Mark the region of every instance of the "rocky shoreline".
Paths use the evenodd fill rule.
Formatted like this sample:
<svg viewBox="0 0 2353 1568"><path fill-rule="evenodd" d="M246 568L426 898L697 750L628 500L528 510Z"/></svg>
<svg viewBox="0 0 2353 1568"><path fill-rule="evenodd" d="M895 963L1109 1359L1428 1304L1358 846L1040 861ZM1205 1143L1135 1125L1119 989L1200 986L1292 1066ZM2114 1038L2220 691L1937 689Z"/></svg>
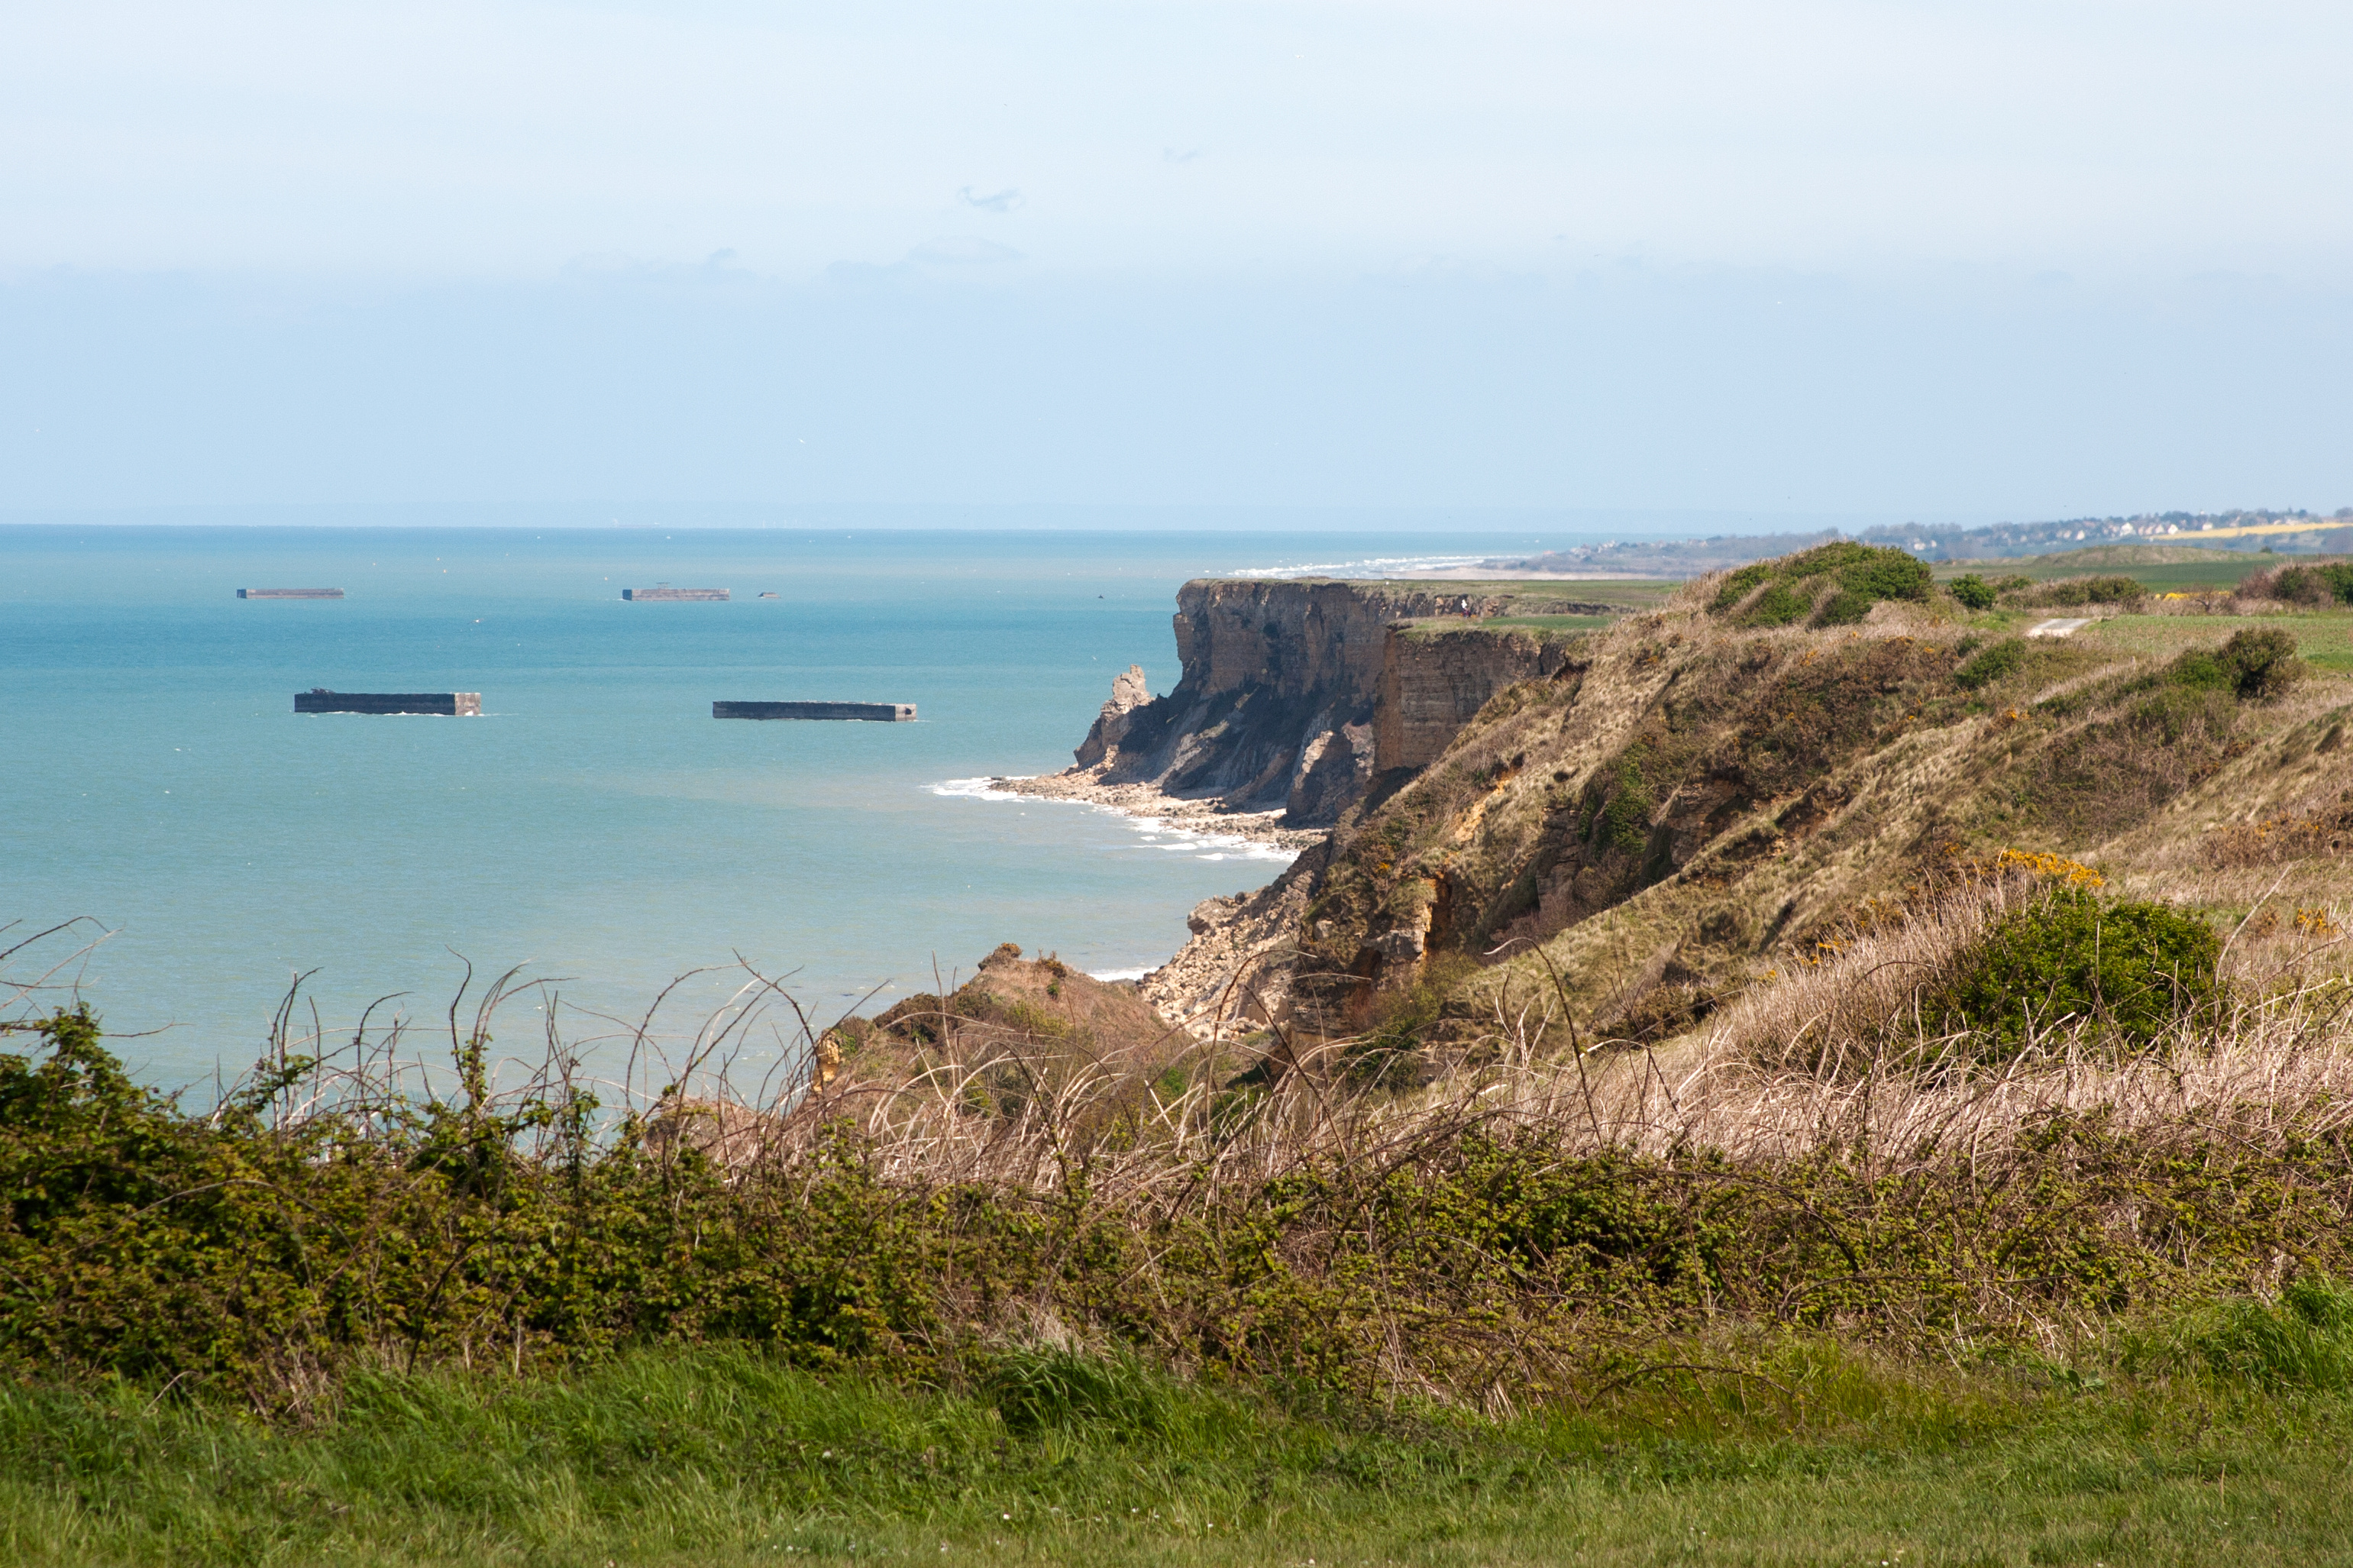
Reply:
<svg viewBox="0 0 2353 1568"><path fill-rule="evenodd" d="M1280 1013L1288 992L1287 942L1303 915L1310 872L1321 863L1331 829L1282 827L1282 810L1239 811L1225 808L1219 800L1175 797L1148 783L1105 783L1102 765L1030 778L991 778L988 787L1025 797L1087 803L1176 832L1214 835L1285 852L1297 858L1271 885L1204 901L1188 916L1190 938L1167 961L1137 980L1136 991L1157 1014L1198 1040L1239 1040Z"/></svg>
<svg viewBox="0 0 2353 1568"><path fill-rule="evenodd" d="M1187 798L1168 794L1152 783L1104 783L1098 770L1074 768L1055 775L989 778L988 788L1027 797L1083 802L1176 831L1219 835L1298 854L1327 840L1330 829L1282 827L1282 809L1245 811L1229 810L1219 798Z"/></svg>

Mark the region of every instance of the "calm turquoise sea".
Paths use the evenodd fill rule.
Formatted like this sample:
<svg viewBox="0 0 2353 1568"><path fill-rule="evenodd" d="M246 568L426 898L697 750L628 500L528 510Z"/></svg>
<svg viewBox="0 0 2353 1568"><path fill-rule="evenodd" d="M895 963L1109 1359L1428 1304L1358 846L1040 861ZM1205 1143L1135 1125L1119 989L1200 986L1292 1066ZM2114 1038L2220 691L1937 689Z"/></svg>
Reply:
<svg viewBox="0 0 2353 1568"><path fill-rule="evenodd" d="M670 980L696 967L751 962L828 1017L949 979L1008 939L1101 974L1136 973L1174 951L1193 903L1267 882L1282 863L1233 844L1155 832L1085 806L984 799L958 780L1065 767L1119 668L1141 662L1157 692L1174 683L1173 593L1194 575L1529 548L1528 537L1424 535L529 530L0 526L0 713L9 778L0 824L0 915L16 937L79 916L113 934L57 980L77 983L144 1077L176 1086L248 1066L294 974L331 1027L391 992L417 1017L438 1017L470 964L557 980L567 1034L595 1033L596 1015L638 1018ZM293 694L310 688L480 691L481 718L296 716ZM714 722L710 703L726 697L915 702L914 725ZM690 980L657 1024L679 1033L744 979L740 971ZM727 604L624 604L619 590L659 582L731 589ZM343 601L237 601L237 587L343 587ZM64 951L56 938L11 960L12 973Z"/></svg>

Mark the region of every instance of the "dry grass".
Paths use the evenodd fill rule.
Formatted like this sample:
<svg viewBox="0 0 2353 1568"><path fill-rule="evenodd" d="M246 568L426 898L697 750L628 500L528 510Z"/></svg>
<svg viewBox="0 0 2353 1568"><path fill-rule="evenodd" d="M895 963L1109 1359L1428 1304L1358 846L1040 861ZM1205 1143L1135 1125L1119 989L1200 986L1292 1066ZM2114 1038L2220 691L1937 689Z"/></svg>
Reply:
<svg viewBox="0 0 2353 1568"><path fill-rule="evenodd" d="M2345 910L2234 935L2225 959L2235 1000L2224 1017L2125 1059L2060 1030L1997 1068L1898 1027L1914 986L2029 890L2014 874L1980 880L1755 990L1702 1033L1652 1050L1590 1040L1552 991L1499 1001L1480 1040L1453 1049L1435 1080L1404 1093L1366 1088L1344 1067L1354 1043L1275 1039L1252 1084L1236 1084L1229 1041L1197 1054L1185 1083L1039 1053L1035 1094L1008 1110L953 1065L898 1084L818 1084L789 1069L761 1096L732 1091L725 1065L754 1029L787 1022L811 1047L826 1032L765 979L673 1047L636 1025L632 1075L602 1084L619 1148L649 1122L711 1119L722 1139L702 1151L725 1185L669 1246L693 1248L705 1225L819 1249L815 1263L757 1263L764 1269L864 1267L865 1235L882 1236L924 1306L890 1344L1077 1340L1140 1343L1181 1367L1214 1361L1238 1375L1311 1376L1366 1398L1430 1397L1503 1411L1603 1385L1711 1324L1831 1326L1908 1343L1987 1337L2063 1344L2124 1305L2179 1292L2276 1283L2285 1270L2343 1266L2353 1182L2342 1149L2353 1107ZM303 1067L273 1103L284 1126L368 1095L388 1126L406 1090L378 1038L324 1091ZM495 1107L577 1075L578 1048L565 1046ZM459 1054L519 992L494 986L469 1033L450 1010ZM526 1335L491 1305L480 1336L522 1358ZM639 1141L662 1168L694 1160L691 1136ZM303 1042L281 1028L281 1065L299 1067ZM522 1156L559 1170L554 1139ZM847 1149L860 1174L839 1184Z"/></svg>

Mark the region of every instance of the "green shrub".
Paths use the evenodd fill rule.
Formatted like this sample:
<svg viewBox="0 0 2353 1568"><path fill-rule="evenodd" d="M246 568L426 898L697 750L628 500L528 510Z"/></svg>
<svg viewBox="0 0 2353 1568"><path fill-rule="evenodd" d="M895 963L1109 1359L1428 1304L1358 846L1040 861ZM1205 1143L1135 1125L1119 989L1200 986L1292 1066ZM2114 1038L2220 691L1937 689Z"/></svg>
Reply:
<svg viewBox="0 0 2353 1568"><path fill-rule="evenodd" d="M1852 588L1842 588L1823 602L1814 617L1814 624L1818 626L1836 626L1855 624L1862 621L1877 600L1866 593Z"/></svg>
<svg viewBox="0 0 2353 1568"><path fill-rule="evenodd" d="M2305 662L2297 656L2295 641L2288 632L2275 628L2241 630L2217 650L2193 650L2178 656L2164 672L2165 682L2177 686L2228 691L2242 701L2267 701L2284 694L2305 673Z"/></svg>
<svg viewBox="0 0 2353 1568"><path fill-rule="evenodd" d="M2016 673L2024 664L2030 647L2024 639L2010 638L1995 642L1978 651L1956 670L1953 679L1965 689L1974 691Z"/></svg>
<svg viewBox="0 0 2353 1568"><path fill-rule="evenodd" d="M1973 610L1985 610L1992 608L1998 600L1998 591L1977 574L1968 574L1955 579L1948 587L1948 591L1965 607Z"/></svg>
<svg viewBox="0 0 2353 1568"><path fill-rule="evenodd" d="M2289 566L2251 575L2241 583L2240 592L2249 598L2270 598L2287 602L2316 606L2332 603L2353 603L2353 563L2338 562L2323 564Z"/></svg>
<svg viewBox="0 0 2353 1568"><path fill-rule="evenodd" d="M2052 888L2037 901L1998 920L1962 959L1957 974L1932 1005L1947 1028L1976 1035L1981 1059L2006 1060L2040 1034L2071 1021L2088 1022L2095 1037L2120 1050L2144 1049L2169 1028L2213 1010L2221 997L2219 938L2208 924L2167 904L2150 901L2105 902L2086 888Z"/></svg>
<svg viewBox="0 0 2353 1568"><path fill-rule="evenodd" d="M1751 606L1743 619L1746 624L1761 627L1782 626L1803 620L1811 610L1810 601L1796 594L1787 584L1776 583L1768 588Z"/></svg>
<svg viewBox="0 0 2353 1568"><path fill-rule="evenodd" d="M1928 566L1900 549L1840 542L1738 569L1728 576L1712 604L1718 613L1729 611L1762 586L1766 588L1740 616L1741 624L1758 627L1786 625L1812 615L1816 625L1843 625L1861 620L1873 604L1885 600L1927 601L1935 591Z"/></svg>

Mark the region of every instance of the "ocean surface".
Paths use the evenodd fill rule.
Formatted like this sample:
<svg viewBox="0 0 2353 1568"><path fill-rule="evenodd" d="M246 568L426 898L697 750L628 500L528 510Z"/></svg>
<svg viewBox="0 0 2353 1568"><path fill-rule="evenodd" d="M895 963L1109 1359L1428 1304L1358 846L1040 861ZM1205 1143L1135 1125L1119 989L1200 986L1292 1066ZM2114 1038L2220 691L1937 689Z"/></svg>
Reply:
<svg viewBox="0 0 2353 1568"><path fill-rule="evenodd" d="M1176 587L1194 576L1463 559L1539 547L1527 535L1345 535L40 525L0 526L0 717L8 776L0 841L0 948L77 916L82 923L7 959L0 974L49 977L52 1001L77 986L142 1078L198 1088L250 1066L297 973L302 1018L348 1031L372 1001L438 1023L468 969L557 981L513 1004L500 1029L524 1052L550 1006L567 1039L607 1038L692 969L655 1017L656 1033L682 1041L754 971L778 978L819 1022L956 980L1005 940L1103 976L1138 975L1176 950L1195 902L1271 881L1284 858L1229 841L1159 830L1082 805L989 797L976 780L1064 768L1121 669L1140 662L1158 693L1178 678L1170 621ZM481 717L295 715L292 694L316 685L348 691L480 691ZM715 698L914 702L916 724L714 722ZM623 603L619 590L663 583L731 589L729 603ZM343 601L238 601L238 587L342 587ZM753 1065L790 1052L780 1032L742 1044Z"/></svg>

